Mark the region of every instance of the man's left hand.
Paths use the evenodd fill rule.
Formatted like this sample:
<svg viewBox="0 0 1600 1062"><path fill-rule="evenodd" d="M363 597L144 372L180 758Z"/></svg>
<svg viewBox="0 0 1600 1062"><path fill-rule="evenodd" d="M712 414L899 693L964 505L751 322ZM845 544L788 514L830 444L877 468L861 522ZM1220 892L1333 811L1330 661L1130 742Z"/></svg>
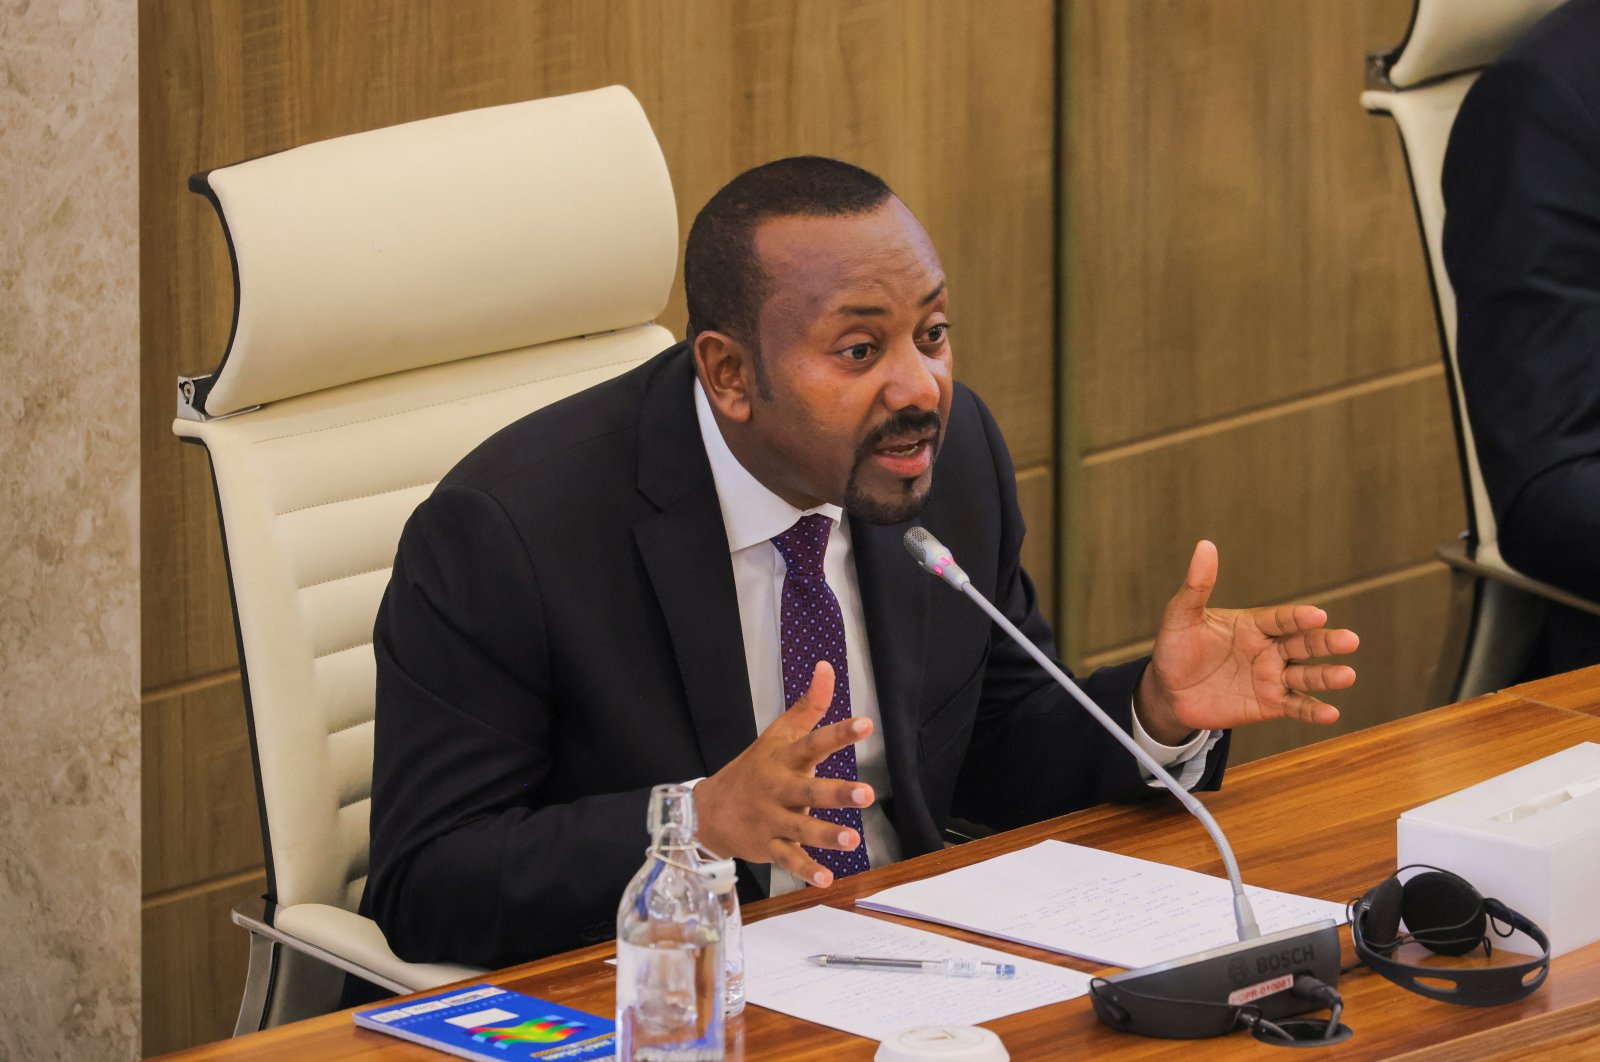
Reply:
<svg viewBox="0 0 1600 1062"><path fill-rule="evenodd" d="M1338 709L1313 695L1318 692L1348 688L1355 682L1355 670L1347 665L1317 662L1325 657L1354 652L1360 641L1355 633L1346 629L1328 630L1325 611L1305 604L1238 610L1207 607L1217 576L1219 556L1213 543L1201 540L1193 555L1184 584L1167 605L1150 663L1135 694L1135 708L1147 734L1166 745L1179 745L1197 730L1225 729L1283 717L1327 725L1339 718Z"/></svg>

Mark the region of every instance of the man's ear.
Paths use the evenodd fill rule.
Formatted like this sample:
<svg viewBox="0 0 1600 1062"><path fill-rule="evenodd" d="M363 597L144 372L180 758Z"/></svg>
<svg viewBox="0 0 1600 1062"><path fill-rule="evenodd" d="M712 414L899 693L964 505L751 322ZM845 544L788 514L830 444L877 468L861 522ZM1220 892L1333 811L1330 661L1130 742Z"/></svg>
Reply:
<svg viewBox="0 0 1600 1062"><path fill-rule="evenodd" d="M693 350L698 376L712 406L723 418L738 423L746 422L751 415L750 395L754 385L754 354L741 342L728 334L710 330L699 332L694 341Z"/></svg>

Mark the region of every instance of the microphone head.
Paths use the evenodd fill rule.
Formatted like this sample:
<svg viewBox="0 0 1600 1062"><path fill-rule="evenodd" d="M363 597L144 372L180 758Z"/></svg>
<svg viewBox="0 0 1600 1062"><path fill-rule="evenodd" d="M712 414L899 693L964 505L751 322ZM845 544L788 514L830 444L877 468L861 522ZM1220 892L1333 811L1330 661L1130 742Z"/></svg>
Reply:
<svg viewBox="0 0 1600 1062"><path fill-rule="evenodd" d="M970 582L969 577L954 561L950 551L922 526L912 526L903 537L903 542L908 552L924 570L939 577L956 590L963 590Z"/></svg>

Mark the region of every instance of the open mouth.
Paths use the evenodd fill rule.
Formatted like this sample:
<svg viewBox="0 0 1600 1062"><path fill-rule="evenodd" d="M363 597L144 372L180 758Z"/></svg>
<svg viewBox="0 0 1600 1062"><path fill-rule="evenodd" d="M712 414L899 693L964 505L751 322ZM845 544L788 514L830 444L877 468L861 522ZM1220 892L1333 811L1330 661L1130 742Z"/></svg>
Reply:
<svg viewBox="0 0 1600 1062"><path fill-rule="evenodd" d="M928 440L924 439L915 439L900 444L881 447L876 452L893 457L908 457L914 455L919 448L927 444Z"/></svg>
<svg viewBox="0 0 1600 1062"><path fill-rule="evenodd" d="M916 437L891 440L872 451L875 462L893 475L904 477L914 477L922 474L931 464L934 436L930 434Z"/></svg>

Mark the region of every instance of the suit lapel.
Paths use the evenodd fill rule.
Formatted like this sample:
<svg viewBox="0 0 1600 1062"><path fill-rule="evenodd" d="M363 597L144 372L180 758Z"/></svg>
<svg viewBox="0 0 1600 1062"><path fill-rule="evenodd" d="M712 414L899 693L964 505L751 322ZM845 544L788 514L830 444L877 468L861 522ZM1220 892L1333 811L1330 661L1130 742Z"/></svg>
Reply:
<svg viewBox="0 0 1600 1062"><path fill-rule="evenodd" d="M714 484L700 434L692 400L693 361L681 343L678 356L667 364L647 391L641 413L639 443L639 490L661 510L635 526L633 535L666 621L690 713L708 773L718 770L754 741L756 733L729 549Z"/></svg>
<svg viewBox="0 0 1600 1062"><path fill-rule="evenodd" d="M882 721L893 796L895 825L910 854L938 846L938 826L930 819L921 789L917 748L921 717L920 706L925 673L930 580L905 552L900 538L909 525L874 526L852 516L851 531L865 623L868 630L880 716Z"/></svg>

